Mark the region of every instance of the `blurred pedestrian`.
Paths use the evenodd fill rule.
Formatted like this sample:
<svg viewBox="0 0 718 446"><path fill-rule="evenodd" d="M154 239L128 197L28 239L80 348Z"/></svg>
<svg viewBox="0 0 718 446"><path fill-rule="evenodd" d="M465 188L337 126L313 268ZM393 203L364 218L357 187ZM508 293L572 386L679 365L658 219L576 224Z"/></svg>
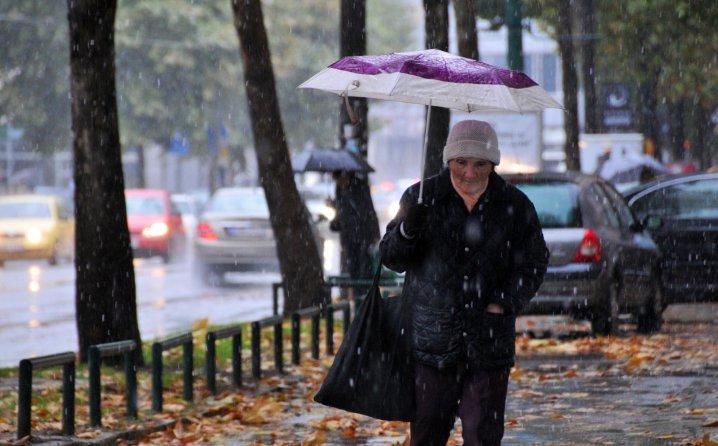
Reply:
<svg viewBox="0 0 718 446"><path fill-rule="evenodd" d="M373 226L367 219L371 217L374 209L365 209L356 198L360 192L361 185L359 180L353 172L341 171L332 173L336 184L334 206L336 210L336 216L330 223L330 229L339 233L342 250L342 272L347 272L352 279L371 279L373 270L372 265L372 248L379 239L379 235L376 231L376 222ZM361 294L364 288L356 288L354 293Z"/></svg>
<svg viewBox="0 0 718 446"><path fill-rule="evenodd" d="M384 264L395 271L406 273L403 291L411 303L413 352L415 361L415 387L417 411L411 426L411 445L437 446L446 444L457 414L461 418L464 445L499 445L503 436L505 404L510 366L514 365L515 317L539 289L547 266L548 252L534 207L525 195L493 172L500 159L497 135L489 123L467 119L458 123L451 129L443 153L443 159L448 168L424 181L423 204L417 204L419 185L411 186L402 196L400 212L388 225L380 247Z"/></svg>

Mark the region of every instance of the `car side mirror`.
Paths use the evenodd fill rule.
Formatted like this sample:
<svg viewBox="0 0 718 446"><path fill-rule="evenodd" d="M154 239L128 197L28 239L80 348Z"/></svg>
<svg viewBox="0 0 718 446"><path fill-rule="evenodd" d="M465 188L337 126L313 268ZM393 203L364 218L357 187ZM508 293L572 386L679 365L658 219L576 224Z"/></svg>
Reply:
<svg viewBox="0 0 718 446"><path fill-rule="evenodd" d="M642 224L643 227L649 230L656 230L662 227L664 222L662 218L658 216L652 215L648 215L643 219Z"/></svg>

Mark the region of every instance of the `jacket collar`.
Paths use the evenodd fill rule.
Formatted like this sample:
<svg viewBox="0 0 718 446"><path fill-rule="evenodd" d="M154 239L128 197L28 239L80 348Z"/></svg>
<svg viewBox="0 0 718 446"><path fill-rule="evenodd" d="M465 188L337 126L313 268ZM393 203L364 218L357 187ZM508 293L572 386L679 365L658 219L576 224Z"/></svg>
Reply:
<svg viewBox="0 0 718 446"><path fill-rule="evenodd" d="M489 183L485 193L486 194L485 199L488 203L495 201L503 201L508 198L505 192L507 185L506 181L495 172L491 172L489 179ZM455 192L450 177L450 172L448 168L443 168L437 177L437 182L435 198L437 201L444 200L450 193Z"/></svg>

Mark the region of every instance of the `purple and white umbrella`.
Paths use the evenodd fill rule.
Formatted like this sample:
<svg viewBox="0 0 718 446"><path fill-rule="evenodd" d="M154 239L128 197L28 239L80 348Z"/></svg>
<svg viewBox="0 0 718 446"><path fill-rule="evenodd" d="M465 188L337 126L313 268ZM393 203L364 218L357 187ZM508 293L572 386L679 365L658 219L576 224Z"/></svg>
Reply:
<svg viewBox="0 0 718 446"><path fill-rule="evenodd" d="M513 111L522 113L541 110L545 108L563 108L546 91L524 73L495 66L434 49L372 56L350 56L338 60L297 87L328 91L344 97L361 97L427 105L425 136L421 161L422 171L424 166L431 106L437 106L469 112Z"/></svg>

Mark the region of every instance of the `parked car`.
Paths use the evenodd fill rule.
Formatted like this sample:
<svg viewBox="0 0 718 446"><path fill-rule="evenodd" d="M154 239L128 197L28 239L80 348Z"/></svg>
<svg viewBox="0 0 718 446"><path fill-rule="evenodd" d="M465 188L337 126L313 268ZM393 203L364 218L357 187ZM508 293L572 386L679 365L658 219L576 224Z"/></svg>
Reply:
<svg viewBox="0 0 718 446"><path fill-rule="evenodd" d="M718 173L696 173L692 174L669 177L645 184L624 193L629 205L651 235L663 253L661 265L662 281L666 294L666 301L670 303L708 301L718 301Z"/></svg>
<svg viewBox="0 0 718 446"><path fill-rule="evenodd" d="M0 197L0 267L8 260L33 259L46 259L50 265L54 265L62 258L72 258L74 251L74 218L68 207L55 195L12 195Z"/></svg>
<svg viewBox="0 0 718 446"><path fill-rule="evenodd" d="M525 314L569 314L581 319L590 319L593 333L606 335L616 331L620 313L630 312L634 315L640 332L648 333L660 329L663 301L659 278L659 250L648 234L636 220L623 198L611 185L598 177L571 173L506 174L506 179L525 193L535 206L550 253L549 266L542 285L526 310Z"/></svg>
<svg viewBox="0 0 718 446"><path fill-rule="evenodd" d="M172 205L180 212L181 216L183 229L187 237L191 239L194 238L199 217L200 211L200 203L194 196L187 194L172 194L170 198Z"/></svg>
<svg viewBox="0 0 718 446"><path fill-rule="evenodd" d="M222 283L224 273L266 269L278 271L279 265L277 257L275 240L269 217L269 210L262 188L224 188L216 190L200 218L194 243L196 260L200 275L204 282L210 284ZM319 244L320 239L315 230L315 236Z"/></svg>
<svg viewBox="0 0 718 446"><path fill-rule="evenodd" d="M125 194L128 219L128 225L134 257L143 257L160 256L166 264L174 256L182 253L185 245L185 236L182 225L182 218L180 213L171 203L169 194L166 190L152 189L126 189Z"/></svg>

